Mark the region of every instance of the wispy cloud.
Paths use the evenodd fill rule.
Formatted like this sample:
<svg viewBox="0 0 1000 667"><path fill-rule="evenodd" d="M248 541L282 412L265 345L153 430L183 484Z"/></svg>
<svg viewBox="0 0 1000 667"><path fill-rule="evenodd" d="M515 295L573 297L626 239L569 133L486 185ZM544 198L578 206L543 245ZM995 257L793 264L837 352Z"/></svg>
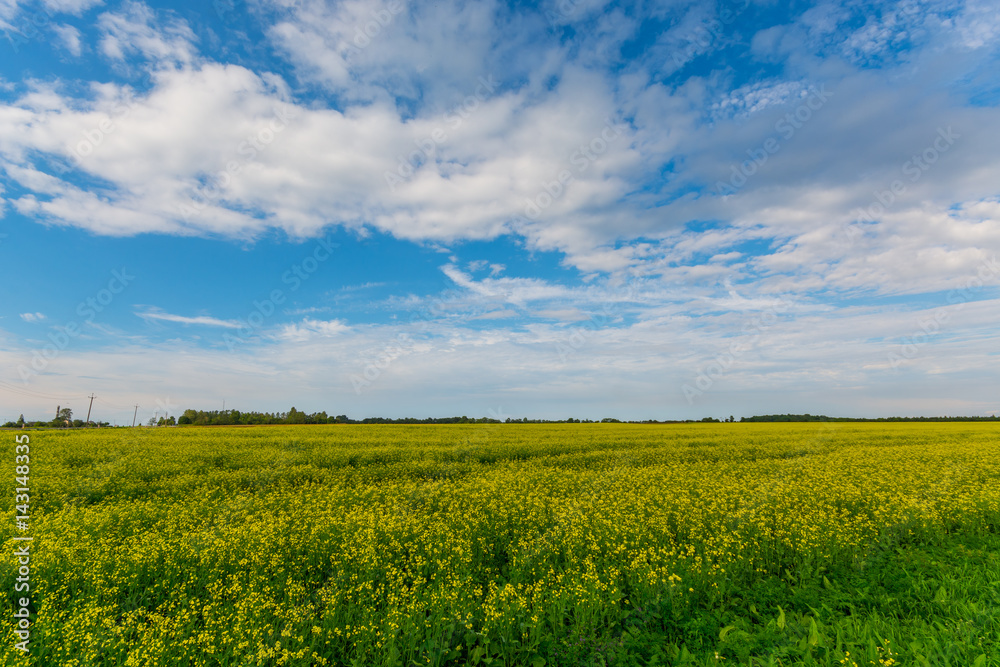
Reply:
<svg viewBox="0 0 1000 667"><path fill-rule="evenodd" d="M494 320L515 318L520 316L519 312L515 310L504 309L502 310L496 310L474 315L469 319L478 320Z"/></svg>
<svg viewBox="0 0 1000 667"><path fill-rule="evenodd" d="M301 308L289 309L284 310L285 314L293 316L308 315L323 312L328 312L332 309L327 306L313 306Z"/></svg>
<svg viewBox="0 0 1000 667"><path fill-rule="evenodd" d="M531 314L536 317L565 321L581 321L589 319L590 316L578 309L573 308L569 309L547 309L536 311Z"/></svg>
<svg viewBox="0 0 1000 667"><path fill-rule="evenodd" d="M347 285L340 288L338 292L347 293L365 290L385 286L386 282L366 282L366 283L354 285Z"/></svg>
<svg viewBox="0 0 1000 667"><path fill-rule="evenodd" d="M225 320L209 316L185 316L167 313L159 310L151 309L134 313L138 316L146 320L212 327L219 327L233 329L237 329L244 325L237 320Z"/></svg>

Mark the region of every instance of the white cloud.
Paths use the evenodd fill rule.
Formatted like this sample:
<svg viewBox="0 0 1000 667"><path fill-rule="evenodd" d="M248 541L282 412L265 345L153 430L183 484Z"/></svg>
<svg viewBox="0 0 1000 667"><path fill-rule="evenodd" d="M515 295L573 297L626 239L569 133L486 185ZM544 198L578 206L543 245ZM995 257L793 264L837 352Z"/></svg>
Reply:
<svg viewBox="0 0 1000 667"><path fill-rule="evenodd" d="M105 4L102 0L44 0L44 3L50 10L79 16L88 9Z"/></svg>
<svg viewBox="0 0 1000 667"><path fill-rule="evenodd" d="M299 323L293 323L282 326L276 338L287 341L302 342L318 337L327 338L342 334L350 329L346 324L338 320L325 321L306 318Z"/></svg>
<svg viewBox="0 0 1000 667"><path fill-rule="evenodd" d="M475 320L487 320L508 319L518 317L520 317L520 313L516 310L504 309L496 310L472 316L470 319Z"/></svg>
<svg viewBox="0 0 1000 667"><path fill-rule="evenodd" d="M477 281L453 265L446 265L440 268L443 273L457 285L483 298L501 301L521 306L534 301L553 299L567 296L570 292L564 286L549 284L539 279L513 278L509 277L497 278L490 277Z"/></svg>
<svg viewBox="0 0 1000 667"><path fill-rule="evenodd" d="M535 317L565 321L581 321L589 319L588 315L578 309L572 308L564 309L545 309L536 311L531 314Z"/></svg>
<svg viewBox="0 0 1000 667"><path fill-rule="evenodd" d="M82 54L81 34L78 29L70 25L59 25L52 28L56 33L69 53L78 58Z"/></svg>
<svg viewBox="0 0 1000 667"><path fill-rule="evenodd" d="M19 0L0 0L0 21L5 21L10 19L17 13L19 2Z"/></svg>
<svg viewBox="0 0 1000 667"><path fill-rule="evenodd" d="M293 235L311 235L332 221L352 225L364 221L407 239L485 238L504 230L504 222L519 211L525 196L537 196L545 182L557 177L574 145L574 135L567 134L527 171L513 193L503 172L520 149L537 141L537 128L522 130L520 139L500 138L511 119L512 98L484 102L483 127L456 129L437 162L424 167L395 194L388 191L384 173L397 167L396 156L447 123L442 118L403 122L393 110L377 107L343 113L290 107L284 100L285 90L243 68L207 65L197 70L172 70L156 73L157 86L145 98L135 99L128 89L103 86L85 108L49 88L0 111L0 121L10 132L0 147L25 184L38 190L16 202L21 212L103 233L121 235L155 231L171 233L217 233L235 236L254 235L270 225L280 225ZM58 154L115 187L103 192L85 191L57 179L43 179L24 162L32 149ZM558 206L570 213L602 190L603 177L592 169L590 194L583 199L583 178L577 195L563 197ZM476 158L469 152L495 148L507 144L500 157ZM590 116L598 135L603 124L595 110ZM42 99L47 108L34 110Z"/></svg>
<svg viewBox="0 0 1000 667"><path fill-rule="evenodd" d="M123 4L123 11L103 13L98 20L98 26L103 34L100 45L102 53L113 60L122 61L128 56L138 54L162 66L170 64L177 65L188 65L195 57L194 47L195 35L188 25L180 21L162 22L145 3L131 1Z"/></svg>
<svg viewBox="0 0 1000 667"><path fill-rule="evenodd" d="M194 325L237 329L244 325L238 321L232 320L224 320L208 316L183 316L164 312L157 310L149 310L141 312L135 314L146 320L177 323L188 325Z"/></svg>
<svg viewBox="0 0 1000 667"><path fill-rule="evenodd" d="M33 323L41 321L47 318L45 315L39 312L32 313L30 312L20 314L21 319L26 322Z"/></svg>
<svg viewBox="0 0 1000 667"><path fill-rule="evenodd" d="M56 83L34 83L18 99L0 106L0 165L25 192L7 202L22 215L110 235L161 233L254 238L277 226L293 236L315 236L327 225L368 226L423 244L519 234L529 249L556 250L584 274L644 274L701 285L754 279L773 292L817 289L931 290L961 279L966 264L995 247L990 225L949 218L957 208L993 200L1000 171L1000 121L990 108L964 106L942 90L975 63L938 56L952 48L948 31L929 17L919 25L924 35L910 59L921 77L900 76L900 70L859 68L847 62L816 63L803 54L840 43L851 13L832 5L817 6L783 31L811 36L792 59L787 79L765 79L733 89L726 77L692 79L670 88L641 67L616 77L580 64L579 56L559 48L499 45L485 37L497 34L493 19L524 22L524 41L546 28L532 18L507 16L498 5L405 5L364 49L352 44L356 34L385 6L376 1L331 5L317 1L267 4L277 18L272 39L289 51L303 79L327 82L340 101L337 110L297 100L290 85L275 75L209 61L197 52L191 27L134 2L100 17L104 53L116 60L137 52L152 61L147 93L121 84L93 84L85 97ZM464 289L517 305L558 296L559 287L503 278L499 267L482 281L451 267L448 276ZM843 236L856 215L901 178L906 188L866 231L862 247ZM906 180L905 165L930 147L942 127L954 127L961 138L915 181ZM797 126L779 124L807 103L801 94L826 84L832 96ZM57 156L102 185L83 188L36 157ZM747 163L754 171L727 197L716 196L714 188ZM459 34L484 36L467 58L452 57ZM427 140L434 148L405 176L396 169ZM857 33L855 50L875 53L878 33ZM756 260L739 245L749 241L769 241L773 247ZM752 161L771 137L780 147L755 168ZM607 119L630 118L629 126L609 140ZM721 221L715 230L682 232L690 221ZM911 32L909 12L881 21ZM509 48L525 47L507 67L498 67ZM776 33L760 38L763 46L787 43ZM450 113L470 100L466 119ZM961 13L972 25L976 4ZM708 20L693 7L689 21ZM585 156L590 145L602 147L599 155ZM497 80L486 91L479 77Z"/></svg>
<svg viewBox="0 0 1000 667"><path fill-rule="evenodd" d="M306 315L329 311L331 307L319 306L311 306L313 307L308 307L292 309L285 309L285 314L294 316L301 315Z"/></svg>
<svg viewBox="0 0 1000 667"><path fill-rule="evenodd" d="M19 28L26 19L29 25L37 25L51 19L54 14L69 14L79 16L88 9L103 4L103 0L43 0L43 9L33 8L27 8L31 3L21 0L0 0L0 27L11 28L9 27ZM18 17L19 13L31 12L29 16ZM7 21L13 21L18 25L12 26Z"/></svg>
<svg viewBox="0 0 1000 667"><path fill-rule="evenodd" d="M500 405L513 416L555 416L647 418L699 418L722 410L739 415L791 412L868 416L891 414L977 414L994 408L995 369L981 361L995 352L995 315L1000 302L974 290L967 301L950 304L945 297L923 309L846 308L834 310L789 309L771 317L767 308L690 317L683 306L662 319L615 325L597 319L568 327L562 321L482 330L447 324L426 333L409 324L367 326L350 330L337 321L305 321L294 324L288 336L265 337L226 352L177 341L149 346L118 339L99 349L69 349L52 362L49 374L32 378L29 389L44 394L93 392L123 406L156 403L147 386L186 408L215 404L221 395L239 409L275 410L275 397L308 411L335 409L337 414L408 416L483 413ZM681 390L730 349L738 351L705 392L690 405ZM30 350L6 346L0 352L0 364L12 368L30 358ZM377 360L380 370L358 394L351 381ZM32 401L19 395L7 403L26 413ZM121 381L143 367L143 388ZM917 345L895 364L893 355L913 340ZM938 321L938 330L921 338L927 322ZM117 417L131 421L130 407Z"/></svg>
<svg viewBox="0 0 1000 667"><path fill-rule="evenodd" d="M805 96L809 93L808 88L798 81L788 81L749 84L734 90L727 96L718 102L712 104L710 108L712 116L716 118L744 118L777 105L781 105Z"/></svg>
<svg viewBox="0 0 1000 667"><path fill-rule="evenodd" d="M397 98L431 100L432 105L445 105L449 97L457 101L468 94L468 86L480 76L502 71L515 78L530 71L533 63L521 48L541 26L540 20L533 25L522 16L510 17L497 0L470 2L455 0L432 3L406 2L399 0L350 0L333 4L319 0L287 3L282 0L264 0L261 4L275 12L269 35L275 46L288 56L300 78L322 85L353 101L391 103ZM507 35L502 41L495 38L501 29ZM517 25L507 26L507 20L517 20Z"/></svg>
<svg viewBox="0 0 1000 667"><path fill-rule="evenodd" d="M964 5L963 10L955 20L955 24L960 42L966 49L975 50L995 46L1000 36L1000 21L994 4L985 0L967 0Z"/></svg>

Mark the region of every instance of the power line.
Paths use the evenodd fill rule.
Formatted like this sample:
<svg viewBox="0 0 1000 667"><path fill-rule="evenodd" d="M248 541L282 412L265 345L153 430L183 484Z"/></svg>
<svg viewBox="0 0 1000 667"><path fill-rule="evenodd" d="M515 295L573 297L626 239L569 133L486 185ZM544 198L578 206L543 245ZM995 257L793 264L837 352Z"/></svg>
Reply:
<svg viewBox="0 0 1000 667"><path fill-rule="evenodd" d="M8 391L17 394L34 398L46 399L64 401L71 401L81 396L54 395L46 394L21 387L0 381L0 390Z"/></svg>
<svg viewBox="0 0 1000 667"><path fill-rule="evenodd" d="M128 407L134 407L131 405L121 405L110 402L100 397L97 397L99 402L104 405L110 408L117 410L127 410Z"/></svg>
<svg viewBox="0 0 1000 667"><path fill-rule="evenodd" d="M93 402L93 401L95 397L92 393L89 397L90 399L90 404L88 408L88 411L86 423L90 424L90 418Z"/></svg>

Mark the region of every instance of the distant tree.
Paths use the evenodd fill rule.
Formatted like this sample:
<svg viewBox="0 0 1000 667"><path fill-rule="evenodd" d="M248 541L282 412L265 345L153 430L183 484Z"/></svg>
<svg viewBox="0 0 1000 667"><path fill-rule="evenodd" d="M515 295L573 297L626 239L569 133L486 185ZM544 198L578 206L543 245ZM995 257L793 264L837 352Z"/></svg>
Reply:
<svg viewBox="0 0 1000 667"><path fill-rule="evenodd" d="M306 414L299 411L293 406L287 414L285 419L286 423L291 424L306 424Z"/></svg>
<svg viewBox="0 0 1000 667"><path fill-rule="evenodd" d="M25 420L23 415L22 413L17 421L17 425L19 426L23 426L25 424Z"/></svg>

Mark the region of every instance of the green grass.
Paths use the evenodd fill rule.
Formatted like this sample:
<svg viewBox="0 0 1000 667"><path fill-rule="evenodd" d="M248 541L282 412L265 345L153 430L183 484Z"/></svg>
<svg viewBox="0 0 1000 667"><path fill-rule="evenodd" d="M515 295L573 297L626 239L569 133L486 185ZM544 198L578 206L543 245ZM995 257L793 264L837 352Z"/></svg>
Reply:
<svg viewBox="0 0 1000 667"><path fill-rule="evenodd" d="M757 582L751 587L734 590L724 599L700 606L694 613L679 615L655 606L633 612L620 628L593 642L593 651L580 664L637 666L674 665L911 665L942 667L983 667L1000 665L1000 536L990 533L979 535L956 535L935 544L908 544L882 548L861 568L811 573L788 573Z"/></svg>

